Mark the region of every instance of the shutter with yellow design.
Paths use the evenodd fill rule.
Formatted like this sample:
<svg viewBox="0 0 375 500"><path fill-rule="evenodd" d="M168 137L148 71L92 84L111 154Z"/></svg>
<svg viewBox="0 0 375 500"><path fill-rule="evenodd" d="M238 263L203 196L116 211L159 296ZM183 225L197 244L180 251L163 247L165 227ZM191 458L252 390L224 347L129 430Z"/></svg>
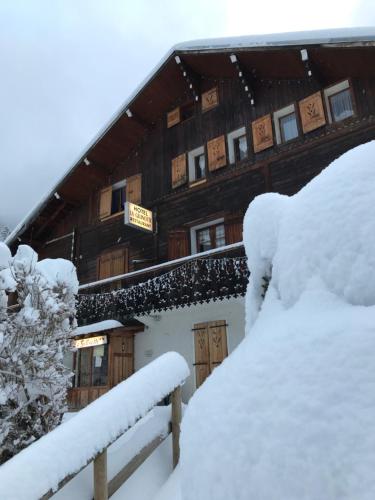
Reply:
<svg viewBox="0 0 375 500"><path fill-rule="evenodd" d="M111 215L112 195L112 186L105 188L100 191L99 210L99 219L103 219Z"/></svg>
<svg viewBox="0 0 375 500"><path fill-rule="evenodd" d="M137 205L141 205L141 201L142 195L141 196L142 186L142 174L137 174L126 179L126 201L133 203Z"/></svg>
<svg viewBox="0 0 375 500"><path fill-rule="evenodd" d="M193 331L194 331L195 353L195 364L196 386L197 388L203 383L210 373L209 349L208 332L208 323L195 324Z"/></svg>
<svg viewBox="0 0 375 500"><path fill-rule="evenodd" d="M210 322L208 324L209 353L210 359L210 373L219 365L228 354L227 349L226 322L223 320L218 321Z"/></svg>
<svg viewBox="0 0 375 500"><path fill-rule="evenodd" d="M223 135L218 137L211 140L207 143L208 161L209 170L212 171L219 169L223 167L227 164L226 155L226 149L225 136Z"/></svg>

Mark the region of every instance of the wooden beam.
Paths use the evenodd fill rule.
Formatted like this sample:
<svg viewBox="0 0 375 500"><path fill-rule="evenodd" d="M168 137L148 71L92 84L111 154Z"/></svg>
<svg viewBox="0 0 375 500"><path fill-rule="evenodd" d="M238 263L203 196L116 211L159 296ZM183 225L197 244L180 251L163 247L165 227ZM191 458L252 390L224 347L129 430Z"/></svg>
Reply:
<svg viewBox="0 0 375 500"><path fill-rule="evenodd" d="M180 435L180 427L182 416L182 405L181 386L178 386L171 394L171 402L172 410L171 408L172 416L171 414L172 436L173 458L173 469L177 466L180 456L180 447L179 443Z"/></svg>
<svg viewBox="0 0 375 500"><path fill-rule="evenodd" d="M107 449L105 448L102 452L95 457L94 462L93 468L94 480L94 500L108 500L108 493L107 470Z"/></svg>
<svg viewBox="0 0 375 500"><path fill-rule="evenodd" d="M182 60L181 56L175 55L175 60L179 67L182 75L187 85L188 89L194 100L194 101L198 101L201 93L201 76L192 69L186 62Z"/></svg>
<svg viewBox="0 0 375 500"><path fill-rule="evenodd" d="M46 227L54 221L63 210L66 207L67 203L64 199L59 206L55 211L42 225L36 232L33 236L35 239L39 237Z"/></svg>
<svg viewBox="0 0 375 500"><path fill-rule="evenodd" d="M122 485L126 481L130 478L130 477L154 451L166 438L167 436L159 435L152 441L147 445L131 460L109 481L108 488L108 496L111 497Z"/></svg>
<svg viewBox="0 0 375 500"><path fill-rule="evenodd" d="M237 77L241 83L244 91L247 97L249 98L251 106L255 106L255 94L253 86L253 82L255 75L255 69L252 69L251 73L244 69L243 65L239 61L238 55L232 53L229 57L237 73Z"/></svg>

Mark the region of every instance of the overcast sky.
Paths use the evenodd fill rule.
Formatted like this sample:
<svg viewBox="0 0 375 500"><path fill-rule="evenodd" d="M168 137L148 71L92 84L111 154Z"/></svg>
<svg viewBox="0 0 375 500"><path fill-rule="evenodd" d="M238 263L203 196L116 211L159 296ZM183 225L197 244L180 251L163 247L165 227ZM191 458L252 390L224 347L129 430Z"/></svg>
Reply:
<svg viewBox="0 0 375 500"><path fill-rule="evenodd" d="M85 147L120 107L127 97L174 44L191 39L340 27L375 25L375 0L270 0L266 1L246 0L26 0L0 0L0 173L0 222L12 227L32 209L82 153Z"/></svg>

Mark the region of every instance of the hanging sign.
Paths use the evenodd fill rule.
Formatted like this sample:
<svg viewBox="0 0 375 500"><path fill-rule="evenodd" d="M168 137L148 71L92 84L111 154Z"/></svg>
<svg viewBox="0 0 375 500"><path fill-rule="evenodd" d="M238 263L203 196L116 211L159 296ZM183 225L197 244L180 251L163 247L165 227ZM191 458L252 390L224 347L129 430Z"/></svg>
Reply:
<svg viewBox="0 0 375 500"><path fill-rule="evenodd" d="M148 232L153 232L153 212L145 208L130 202L125 202L125 225L126 225Z"/></svg>
<svg viewBox="0 0 375 500"><path fill-rule="evenodd" d="M93 337L74 340L73 341L73 347L77 348L81 348L97 346L107 344L107 338L106 334L101 336L97 336Z"/></svg>

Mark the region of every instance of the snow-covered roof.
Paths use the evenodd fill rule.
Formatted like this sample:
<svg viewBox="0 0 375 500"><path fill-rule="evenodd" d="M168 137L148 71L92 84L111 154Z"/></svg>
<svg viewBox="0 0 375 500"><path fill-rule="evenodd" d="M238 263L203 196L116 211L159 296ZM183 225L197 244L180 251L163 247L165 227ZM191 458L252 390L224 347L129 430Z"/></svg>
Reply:
<svg viewBox="0 0 375 500"><path fill-rule="evenodd" d="M83 326L77 328L72 332L74 336L86 335L87 334L99 332L117 328L124 326L122 323L116 320L106 320L103 321Z"/></svg>
<svg viewBox="0 0 375 500"><path fill-rule="evenodd" d="M56 184L41 200L20 222L7 237L5 241L8 245L12 243L34 219L46 205L68 175L81 163L88 153L130 106L132 102L138 95L150 82L175 52L216 51L255 48L286 47L308 45L331 44L351 44L375 42L375 27L358 27L356 28L344 28L294 32L258 35L204 39L189 41L174 45L157 64L147 76L130 95L120 109L99 132L94 138L84 149L77 159Z"/></svg>

